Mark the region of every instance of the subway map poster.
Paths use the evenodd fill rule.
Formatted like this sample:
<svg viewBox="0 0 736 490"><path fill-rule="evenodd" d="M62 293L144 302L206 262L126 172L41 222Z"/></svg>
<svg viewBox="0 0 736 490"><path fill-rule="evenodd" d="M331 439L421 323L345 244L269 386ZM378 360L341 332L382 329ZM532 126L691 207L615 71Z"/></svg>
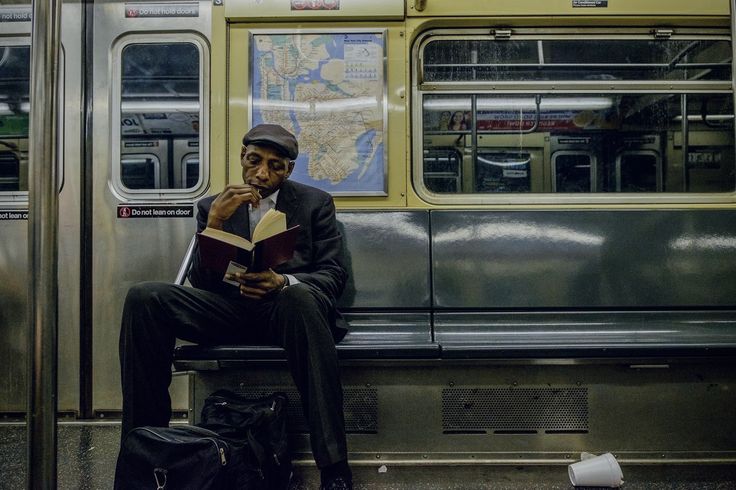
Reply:
<svg viewBox="0 0 736 490"><path fill-rule="evenodd" d="M386 195L386 154L385 150L386 110L384 71L384 34L379 32L317 33L303 32L299 33L254 33L251 40L251 75L252 125L263 123L279 124L297 135L300 152L291 178L327 191L334 195Z"/></svg>

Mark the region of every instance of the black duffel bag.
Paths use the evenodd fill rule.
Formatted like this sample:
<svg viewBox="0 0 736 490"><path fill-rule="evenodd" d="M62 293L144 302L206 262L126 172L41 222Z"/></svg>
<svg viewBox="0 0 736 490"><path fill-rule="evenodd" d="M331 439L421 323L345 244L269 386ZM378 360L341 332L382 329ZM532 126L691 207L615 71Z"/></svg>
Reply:
<svg viewBox="0 0 736 490"><path fill-rule="evenodd" d="M246 467L251 468L255 465L262 479L262 486L252 488L264 488L270 490L284 490L288 488L292 473L291 457L288 448L286 421L288 399L284 393L276 393L267 397L256 399L247 399L227 390L219 390L207 397L202 410L200 426L216 433L227 442L237 448L243 448L249 459ZM251 472L243 472L250 485ZM238 483L238 488L245 488L245 484Z"/></svg>
<svg viewBox="0 0 736 490"><path fill-rule="evenodd" d="M115 475L114 490L196 490L248 488L261 489L261 479L257 467L249 461L249 455L243 448L235 446L214 432L204 428L193 426L163 427L146 427L133 428L124 438L118 458Z"/></svg>

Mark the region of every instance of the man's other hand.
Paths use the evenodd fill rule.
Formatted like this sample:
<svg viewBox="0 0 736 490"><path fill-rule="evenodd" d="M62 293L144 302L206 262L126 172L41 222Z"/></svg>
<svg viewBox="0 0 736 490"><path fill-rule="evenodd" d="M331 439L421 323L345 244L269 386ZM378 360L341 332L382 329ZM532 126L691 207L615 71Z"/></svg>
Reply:
<svg viewBox="0 0 736 490"><path fill-rule="evenodd" d="M261 200L261 196L257 188L248 184L229 184L225 188L212 203L208 216L207 226L218 229L222 229L222 223L231 217L234 212L243 204L251 204L256 208Z"/></svg>
<svg viewBox="0 0 736 490"><path fill-rule="evenodd" d="M231 274L228 278L240 283L239 289L242 296L252 299L262 299L273 294L283 289L286 283L286 278L281 274L279 274L269 269L268 271L253 273L239 273Z"/></svg>

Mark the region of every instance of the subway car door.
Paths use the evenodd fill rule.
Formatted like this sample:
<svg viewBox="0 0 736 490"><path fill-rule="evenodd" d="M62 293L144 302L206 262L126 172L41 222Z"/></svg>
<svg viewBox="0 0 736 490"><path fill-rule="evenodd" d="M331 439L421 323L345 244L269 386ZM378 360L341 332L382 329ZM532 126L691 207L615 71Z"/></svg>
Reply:
<svg viewBox="0 0 736 490"><path fill-rule="evenodd" d="M122 308L127 291L134 284L144 281L173 281L188 244L196 229L195 202L206 194L209 187L208 140L211 2L161 3L101 1L95 3L94 27L93 172L93 252L91 281L93 353L93 409L97 417L118 413L121 407L118 340ZM186 379L176 377L172 389L173 409L180 410L187 408Z"/></svg>
<svg viewBox="0 0 736 490"><path fill-rule="evenodd" d="M31 20L32 10L30 5L7 5L0 8L0 372L0 413L5 417L21 417L26 409L27 364L28 354L27 285L33 278L28 278L28 193L29 173L28 158L29 144ZM61 412L76 413L79 408L79 370L80 198L82 63L81 50L82 26L79 20L82 6L78 3L63 3L62 8L59 95L59 242L59 329L58 408ZM38 166L39 171L47 171L48 167Z"/></svg>

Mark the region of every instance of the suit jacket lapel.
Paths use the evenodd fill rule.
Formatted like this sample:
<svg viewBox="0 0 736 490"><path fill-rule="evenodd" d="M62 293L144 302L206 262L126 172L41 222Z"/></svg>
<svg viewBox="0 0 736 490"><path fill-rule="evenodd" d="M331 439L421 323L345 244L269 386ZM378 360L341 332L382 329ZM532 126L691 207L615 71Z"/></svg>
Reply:
<svg viewBox="0 0 736 490"><path fill-rule="evenodd" d="M280 190L275 208L285 214L287 218L287 227L293 226L296 218L296 212L298 204L298 201L293 187L289 181L285 180L282 184Z"/></svg>

